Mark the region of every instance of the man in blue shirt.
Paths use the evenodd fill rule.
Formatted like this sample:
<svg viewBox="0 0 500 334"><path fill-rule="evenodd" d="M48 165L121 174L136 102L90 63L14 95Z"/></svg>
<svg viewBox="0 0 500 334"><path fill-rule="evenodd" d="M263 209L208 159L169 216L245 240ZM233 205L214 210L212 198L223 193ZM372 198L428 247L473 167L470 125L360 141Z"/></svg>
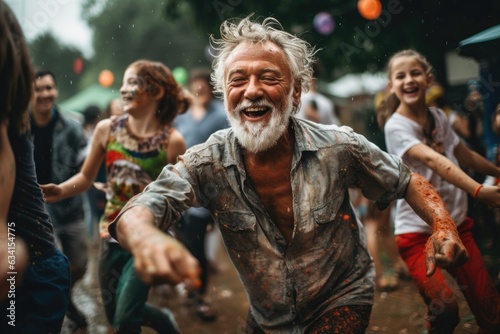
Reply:
<svg viewBox="0 0 500 334"><path fill-rule="evenodd" d="M187 148L203 143L214 133L229 126L222 101L215 99L213 92L213 87L210 81L211 71L203 69L196 69L191 72L189 80L189 88L194 97L190 108L187 112L176 117L174 127L183 135ZM184 212L178 229L182 241L199 262L201 267L201 285L197 294L190 292L188 296L200 319L206 321L212 321L216 319L216 314L204 298L207 288L209 272L209 264L205 250L207 229L213 225L213 219L209 211L203 208L197 208L191 207Z"/></svg>

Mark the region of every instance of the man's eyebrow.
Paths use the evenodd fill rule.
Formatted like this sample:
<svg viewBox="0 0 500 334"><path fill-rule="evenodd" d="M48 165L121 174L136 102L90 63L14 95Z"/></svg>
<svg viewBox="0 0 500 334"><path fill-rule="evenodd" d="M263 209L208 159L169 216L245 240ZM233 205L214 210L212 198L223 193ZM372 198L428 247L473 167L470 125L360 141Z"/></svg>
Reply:
<svg viewBox="0 0 500 334"><path fill-rule="evenodd" d="M245 71L243 69L239 68L235 69L233 69L228 72L228 76L230 76L237 73L244 74L245 74Z"/></svg>
<svg viewBox="0 0 500 334"><path fill-rule="evenodd" d="M263 74L261 73L271 72L277 75L281 75L281 71L278 70L278 69L271 67L265 67L267 68L260 69L258 72L259 75ZM228 72L228 76L230 76L236 73L245 74L247 73L243 70L244 69L238 68L236 69L231 70Z"/></svg>
<svg viewBox="0 0 500 334"><path fill-rule="evenodd" d="M281 75L281 70L280 72L277 68L267 67L269 68L265 68L260 71L260 73L271 72L275 74L276 75Z"/></svg>

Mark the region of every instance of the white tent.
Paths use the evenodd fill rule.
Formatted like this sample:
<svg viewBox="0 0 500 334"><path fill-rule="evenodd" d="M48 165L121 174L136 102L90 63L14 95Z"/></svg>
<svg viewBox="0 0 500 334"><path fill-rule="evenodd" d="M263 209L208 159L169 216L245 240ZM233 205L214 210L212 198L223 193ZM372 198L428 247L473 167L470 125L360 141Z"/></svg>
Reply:
<svg viewBox="0 0 500 334"><path fill-rule="evenodd" d="M387 84L386 73L362 73L360 74L348 74L340 78L335 81L322 86L322 91L327 94L341 98L348 98L354 96L366 94L372 95L384 89Z"/></svg>

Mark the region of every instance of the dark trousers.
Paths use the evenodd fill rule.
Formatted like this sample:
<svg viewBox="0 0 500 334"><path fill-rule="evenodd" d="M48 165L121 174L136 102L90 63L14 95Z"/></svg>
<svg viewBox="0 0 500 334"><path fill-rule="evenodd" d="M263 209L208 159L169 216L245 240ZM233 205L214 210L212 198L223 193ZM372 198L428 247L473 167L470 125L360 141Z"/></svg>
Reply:
<svg viewBox="0 0 500 334"><path fill-rule="evenodd" d="M147 302L150 286L142 282L135 272L133 265L133 259L132 255L117 243L110 243L103 241L99 265L99 280L102 300L107 318L115 330L119 333L141 333L141 326L147 326L155 329L160 333L178 333L177 325L171 314L168 310L160 310Z"/></svg>
<svg viewBox="0 0 500 334"><path fill-rule="evenodd" d="M372 308L372 305L347 305L334 308L313 321L313 322L304 333L311 334L364 334L368 326ZM263 334L265 333L257 324L250 312L247 319L246 334Z"/></svg>
<svg viewBox="0 0 500 334"><path fill-rule="evenodd" d="M200 294L205 294L208 283L208 262L205 251L205 240L207 228L210 224L213 224L213 219L208 211L202 208L190 208L183 213L178 229L179 238L182 242L195 258L199 261L202 272L201 277L202 284L200 290L199 289Z"/></svg>

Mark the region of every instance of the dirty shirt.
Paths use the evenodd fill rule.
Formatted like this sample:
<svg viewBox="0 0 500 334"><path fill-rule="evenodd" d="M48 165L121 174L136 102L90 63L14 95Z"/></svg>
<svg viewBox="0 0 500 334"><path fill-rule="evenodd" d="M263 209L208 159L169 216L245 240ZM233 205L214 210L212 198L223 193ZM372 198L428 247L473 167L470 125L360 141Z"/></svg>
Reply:
<svg viewBox="0 0 500 334"><path fill-rule="evenodd" d="M130 201L121 213L134 206L144 206L152 211L157 225L164 231L178 220L182 211L191 206L203 206L211 212L220 228L225 246L242 282L248 297L252 315L266 333L303 333L319 317L333 308L345 305L372 305L374 292L373 266L365 245L364 232L350 205L348 187L360 187L366 197L375 201L381 207L404 195L412 173L400 159L384 152L348 127L339 127L335 125L322 125L302 120L290 118L295 141L292 164L290 172L293 193L294 229L292 241L288 243L265 210L245 171L241 148L232 129L221 130L212 135L206 143L192 147L180 158L178 164L166 166L158 178ZM114 225L119 216L110 227L111 234L115 235Z"/></svg>

